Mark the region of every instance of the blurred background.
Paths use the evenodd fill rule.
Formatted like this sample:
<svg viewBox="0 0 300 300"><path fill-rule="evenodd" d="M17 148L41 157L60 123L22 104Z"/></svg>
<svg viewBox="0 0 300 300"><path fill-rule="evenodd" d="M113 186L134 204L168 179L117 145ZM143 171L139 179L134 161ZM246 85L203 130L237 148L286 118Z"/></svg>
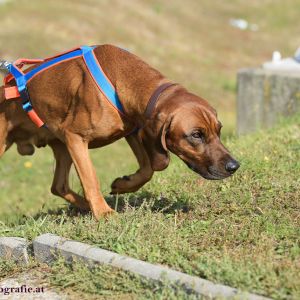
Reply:
<svg viewBox="0 0 300 300"><path fill-rule="evenodd" d="M270 59L274 50L280 50L284 56L291 56L300 44L299 0L233 0L229 1L217 0L191 0L181 1L133 0L129 1L113 0L54 0L50 1L30 0L1 0L0 5L1 21L0 44L0 57L12 60L21 57L35 58L48 56L82 44L98 44L111 43L125 48L139 56L171 79L182 84L193 92L205 98L217 109L220 119L224 123L223 134L233 134L235 126L235 105L236 73L238 69L247 66L256 66ZM248 22L249 26L242 23L233 22L240 19Z"/></svg>

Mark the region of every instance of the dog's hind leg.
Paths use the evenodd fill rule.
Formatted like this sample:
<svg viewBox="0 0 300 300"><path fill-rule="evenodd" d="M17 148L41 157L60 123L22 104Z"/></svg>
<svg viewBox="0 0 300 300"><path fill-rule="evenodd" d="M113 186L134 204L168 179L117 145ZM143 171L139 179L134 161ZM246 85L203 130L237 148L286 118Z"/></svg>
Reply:
<svg viewBox="0 0 300 300"><path fill-rule="evenodd" d="M74 163L82 185L85 194L85 198L88 202L91 210L95 218L98 219L102 216L113 212L106 202L100 191L100 186L97 178L96 173L89 155L88 148L88 142L84 140L81 136L75 134L65 130L65 138L67 147L70 154Z"/></svg>
<svg viewBox="0 0 300 300"><path fill-rule="evenodd" d="M136 134L132 134L128 136L127 135L126 139L131 148L135 155L139 164L139 168L134 174L120 178L115 179L111 185L111 190L112 188L111 194L118 194L137 191L141 187L151 179L154 172L153 173L148 155L144 147Z"/></svg>
<svg viewBox="0 0 300 300"><path fill-rule="evenodd" d="M57 140L49 144L53 151L56 160L56 164L55 173L51 189L51 192L55 195L59 196L63 198L77 207L84 210L89 210L89 205L87 201L82 197L71 190L69 186L69 174L72 163L73 163L70 155L66 147L63 143Z"/></svg>
<svg viewBox="0 0 300 300"><path fill-rule="evenodd" d="M0 157L3 155L6 150L10 147L12 143L7 141L8 129L8 123L7 121L4 112L3 114L1 109L0 111L0 151ZM3 87L0 87L0 103L4 101L5 100L2 91Z"/></svg>

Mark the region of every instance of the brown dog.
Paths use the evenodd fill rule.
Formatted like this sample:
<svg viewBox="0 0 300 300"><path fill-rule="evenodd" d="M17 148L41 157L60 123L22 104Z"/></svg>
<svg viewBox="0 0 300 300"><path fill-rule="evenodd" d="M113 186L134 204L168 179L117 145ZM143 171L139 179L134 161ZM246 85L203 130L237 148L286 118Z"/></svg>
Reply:
<svg viewBox="0 0 300 300"><path fill-rule="evenodd" d="M220 141L220 133L221 125L218 121L215 110L204 100L190 93L179 85L174 85L162 92L154 110L149 118L144 115L149 99L158 86L168 82L164 76L131 53L110 45L96 47L95 53L105 73L115 87L125 112L125 116L119 114L98 90L81 58L61 63L41 73L30 81L28 87L35 110L48 127L39 129L33 124L21 107L20 99L9 101L4 99L4 87L0 87L0 156L15 142L17 145L18 152L22 155L33 155L35 146L39 147L49 145L53 150L56 161L55 174L51 190L53 194L60 196L81 209L90 209L97 219L102 215L112 211L103 198L93 165L89 156L88 148L102 147L125 136L139 163L139 168L135 174L116 179L112 184L112 194L134 192L151 179L153 172L165 169L169 163L169 150L177 155L193 170L207 179L222 179L231 175L238 169L239 165L230 155ZM74 192L69 187L68 178L71 164L74 163L84 190L84 198ZM136 132L128 135L137 126L141 129Z"/></svg>

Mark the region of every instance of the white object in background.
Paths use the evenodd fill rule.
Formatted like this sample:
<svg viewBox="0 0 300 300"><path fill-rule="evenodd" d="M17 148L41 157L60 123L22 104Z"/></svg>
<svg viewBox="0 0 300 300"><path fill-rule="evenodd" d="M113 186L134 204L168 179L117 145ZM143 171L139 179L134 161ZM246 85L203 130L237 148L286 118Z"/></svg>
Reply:
<svg viewBox="0 0 300 300"><path fill-rule="evenodd" d="M282 59L279 51L274 51L272 57L272 61L266 62L262 64L263 69L275 71L287 71L300 72L300 47L296 52L294 58L290 57Z"/></svg>
<svg viewBox="0 0 300 300"><path fill-rule="evenodd" d="M280 61L282 57L280 52L278 51L274 51L272 57L272 62L275 63Z"/></svg>
<svg viewBox="0 0 300 300"><path fill-rule="evenodd" d="M248 27L248 22L246 20L242 19L230 19L230 21L229 21L231 26L238 28L242 30L246 30Z"/></svg>
<svg viewBox="0 0 300 300"><path fill-rule="evenodd" d="M243 19L230 19L229 21L230 25L239 29L242 30L250 29L252 31L258 31L259 28L257 24L251 24L247 21Z"/></svg>

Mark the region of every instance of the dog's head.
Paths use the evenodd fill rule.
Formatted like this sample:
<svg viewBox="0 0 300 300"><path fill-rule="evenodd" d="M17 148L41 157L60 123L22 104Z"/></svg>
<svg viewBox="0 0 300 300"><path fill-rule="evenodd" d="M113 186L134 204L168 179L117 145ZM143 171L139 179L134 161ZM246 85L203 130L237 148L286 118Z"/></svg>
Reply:
<svg viewBox="0 0 300 300"><path fill-rule="evenodd" d="M157 111L152 119L148 120L146 125L142 132L141 137L150 159L153 170L162 170L168 166L169 162L169 157L168 150L180 157L191 169L206 179L223 179L233 174L239 167L239 163L231 156L229 152L220 141L220 132L222 125L218 120L215 110L204 100L190 93L184 93L166 101Z"/></svg>

